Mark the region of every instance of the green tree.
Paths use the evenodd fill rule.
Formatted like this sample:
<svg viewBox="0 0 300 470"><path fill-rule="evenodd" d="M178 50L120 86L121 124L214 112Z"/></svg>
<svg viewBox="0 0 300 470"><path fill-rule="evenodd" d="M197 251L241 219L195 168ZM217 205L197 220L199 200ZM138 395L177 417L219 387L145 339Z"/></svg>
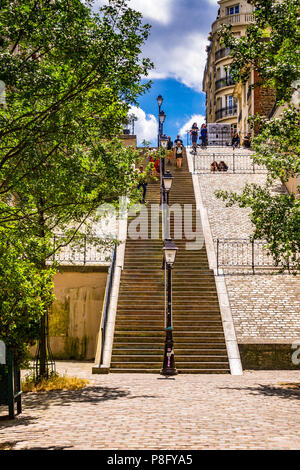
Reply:
<svg viewBox="0 0 300 470"><path fill-rule="evenodd" d="M46 1L23 0L13 2L1 1L0 35L2 39L1 78L6 84L6 106L0 111L0 217L1 237L4 233L18 240L27 271L33 269L33 280L38 271L42 279L47 269L47 261L61 245L67 245L84 228L86 232L97 221L96 210L103 202L118 205L119 196L126 195L134 201L137 196L135 173L131 170L138 153L124 147L114 136L118 134L126 118L130 104L136 104L137 97L150 85L141 85L141 78L151 66L149 60L141 58L141 47L149 33L149 25L142 25L142 16L128 7L125 1L113 0L97 14L91 11L91 1L84 5L78 0ZM47 285L40 293L41 305L49 307ZM53 248L52 238L57 229L64 234L59 245ZM1 287L6 281L5 262L0 281ZM45 332L45 317L41 315L42 339ZM17 295L17 283L12 291ZM18 315L18 310L14 309L12 315ZM34 289L28 291L33 295Z"/></svg>
<svg viewBox="0 0 300 470"><path fill-rule="evenodd" d="M11 236L7 237L4 232L0 230L0 277L1 281L0 298L0 339L4 341L8 347L14 348L15 356L18 364L23 365L27 357L28 346L38 339L40 334L40 319L44 316L45 312L53 300L53 284L52 279L54 271L51 269L40 270L24 256L24 248L19 239L13 239Z"/></svg>
<svg viewBox="0 0 300 470"><path fill-rule="evenodd" d="M252 211L250 216L255 228L254 237L266 240L266 247L283 270L288 269L293 265L294 272L300 269L300 203L295 194L284 194L273 191L278 179L283 185L290 178L296 177L300 171L300 110L292 102L299 76L299 0L284 0L280 2L268 0L256 0L252 2L255 8L254 14L255 22L248 27L245 36L237 38L232 35L230 27L224 26L219 34L227 47L230 47L233 60L230 67L233 77L238 81L246 82L253 67L258 73L259 80L253 86L271 86L276 90L277 104L284 106L284 110L280 116L269 119L256 115L249 119L252 129L258 131L253 140L254 162L266 166L268 173L266 184L262 187L254 184L247 184L241 194L225 191L217 191L216 195L230 205L237 204L241 207L250 207Z"/></svg>

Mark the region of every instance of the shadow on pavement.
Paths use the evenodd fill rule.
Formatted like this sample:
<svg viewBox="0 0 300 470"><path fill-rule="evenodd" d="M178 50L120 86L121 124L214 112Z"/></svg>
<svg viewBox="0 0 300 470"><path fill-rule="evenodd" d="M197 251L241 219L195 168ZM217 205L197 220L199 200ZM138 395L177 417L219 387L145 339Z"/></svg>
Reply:
<svg viewBox="0 0 300 470"><path fill-rule="evenodd" d="M251 395L264 395L270 397L278 397L292 400L296 399L300 400L300 390L293 389L289 389L279 386L275 386L265 385L259 384L258 386L246 387L220 387L220 389L235 390L252 392Z"/></svg>
<svg viewBox="0 0 300 470"><path fill-rule="evenodd" d="M75 403L87 403L96 405L100 402L111 400L116 400L128 396L130 392L117 388L92 386L77 390L64 390L24 394L24 406L28 409L46 409L52 406L69 406Z"/></svg>

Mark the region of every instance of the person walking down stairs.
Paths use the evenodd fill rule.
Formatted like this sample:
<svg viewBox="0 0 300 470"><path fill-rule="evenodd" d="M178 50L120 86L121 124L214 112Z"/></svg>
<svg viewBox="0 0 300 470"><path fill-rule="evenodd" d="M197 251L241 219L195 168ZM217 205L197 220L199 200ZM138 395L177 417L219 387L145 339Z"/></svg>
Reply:
<svg viewBox="0 0 300 470"><path fill-rule="evenodd" d="M182 143L181 142L177 142L175 149L176 164L177 168L182 168L182 162L184 155L184 148Z"/></svg>

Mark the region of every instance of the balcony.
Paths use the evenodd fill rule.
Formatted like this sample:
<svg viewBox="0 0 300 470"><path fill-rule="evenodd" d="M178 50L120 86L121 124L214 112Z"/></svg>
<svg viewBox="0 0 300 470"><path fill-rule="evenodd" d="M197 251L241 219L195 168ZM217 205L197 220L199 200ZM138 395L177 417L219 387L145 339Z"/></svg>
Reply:
<svg viewBox="0 0 300 470"><path fill-rule="evenodd" d="M219 18L213 23L212 28L212 32L213 34L217 32L220 28L222 24L229 25L243 25L248 24L254 22L254 18L252 14L250 13L243 13L245 14L238 13L240 14L229 15Z"/></svg>
<svg viewBox="0 0 300 470"><path fill-rule="evenodd" d="M215 116L215 120L217 121L224 118L234 116L238 115L237 114L237 105L235 105L231 107L227 107L216 110Z"/></svg>
<svg viewBox="0 0 300 470"><path fill-rule="evenodd" d="M228 48L221 48L215 52L215 62L230 55L230 49Z"/></svg>
<svg viewBox="0 0 300 470"><path fill-rule="evenodd" d="M217 80L216 79L215 86L215 90L219 90L221 88L229 86L235 85L235 81L229 76L228 77L224 77Z"/></svg>

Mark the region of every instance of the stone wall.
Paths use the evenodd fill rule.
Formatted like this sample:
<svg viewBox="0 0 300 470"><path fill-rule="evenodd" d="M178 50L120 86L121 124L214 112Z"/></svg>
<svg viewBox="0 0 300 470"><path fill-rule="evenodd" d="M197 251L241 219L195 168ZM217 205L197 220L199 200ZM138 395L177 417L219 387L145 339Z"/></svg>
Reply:
<svg viewBox="0 0 300 470"><path fill-rule="evenodd" d="M275 90L269 87L258 86L254 88L254 114L258 113L263 116L268 116L272 109L275 103L276 95ZM259 79L257 72L254 72L254 83L258 83Z"/></svg>
<svg viewBox="0 0 300 470"><path fill-rule="evenodd" d="M76 267L67 269L67 268L60 273L55 275L54 282L55 287L54 291L56 298L51 312L49 316L49 325L50 343L53 354L56 359L76 359L89 360L94 359L96 350L97 341L106 286L107 273L100 268L84 268Z"/></svg>

